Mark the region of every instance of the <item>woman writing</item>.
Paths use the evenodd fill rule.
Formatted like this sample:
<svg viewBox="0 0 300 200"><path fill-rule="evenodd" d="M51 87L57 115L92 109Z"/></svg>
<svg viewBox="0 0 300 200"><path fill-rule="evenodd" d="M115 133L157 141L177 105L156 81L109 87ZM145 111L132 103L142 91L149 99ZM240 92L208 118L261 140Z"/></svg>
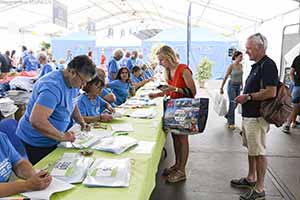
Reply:
<svg viewBox="0 0 300 200"><path fill-rule="evenodd" d="M89 127L82 117L77 106L79 90L82 87L94 77L96 73L95 66L91 60L86 55L77 56L70 62L68 64L67 68L62 71L54 71L49 73L41 78L36 82L24 116L20 120L16 133L24 144L29 159L32 164L36 163L56 148L58 143L62 141L68 141L72 142L76 139L73 133L67 130L69 124L72 118L81 125L82 129L88 129Z"/></svg>
<svg viewBox="0 0 300 200"><path fill-rule="evenodd" d="M82 90L86 92L80 96L79 99L78 103L78 107L84 119L87 123L91 123L101 121L111 121L112 119L112 115L108 114L102 114L102 112L107 108L110 112L114 112L114 110L110 105L110 104L100 97L101 91L104 86L104 80L96 76L94 79L87 83L85 87L84 86Z"/></svg>

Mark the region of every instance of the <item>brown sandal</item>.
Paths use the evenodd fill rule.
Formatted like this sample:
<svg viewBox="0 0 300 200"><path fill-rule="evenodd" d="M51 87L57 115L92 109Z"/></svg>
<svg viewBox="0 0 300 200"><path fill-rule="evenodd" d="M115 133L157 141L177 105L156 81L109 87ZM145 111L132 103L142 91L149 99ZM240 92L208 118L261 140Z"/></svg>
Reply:
<svg viewBox="0 0 300 200"><path fill-rule="evenodd" d="M162 175L164 176L168 176L169 175L174 171L176 171L176 169L175 165L168 168L165 168L163 171Z"/></svg>
<svg viewBox="0 0 300 200"><path fill-rule="evenodd" d="M182 171L178 169L177 169L171 173L167 178L167 181L171 183L174 183L186 180L186 177L185 172Z"/></svg>

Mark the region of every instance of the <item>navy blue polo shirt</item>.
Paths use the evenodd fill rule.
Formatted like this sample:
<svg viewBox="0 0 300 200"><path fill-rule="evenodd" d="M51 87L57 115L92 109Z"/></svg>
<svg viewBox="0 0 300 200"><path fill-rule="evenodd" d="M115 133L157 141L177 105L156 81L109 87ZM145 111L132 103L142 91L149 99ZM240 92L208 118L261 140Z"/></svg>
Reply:
<svg viewBox="0 0 300 200"><path fill-rule="evenodd" d="M277 86L279 82L277 66L273 60L267 56L265 56L258 62L252 65L252 68L250 73L246 81L243 94L246 94L258 92L261 88L261 81L262 79L263 88L266 88L266 86ZM250 117L256 118L261 116L260 111L260 101L247 101L246 103L242 104L242 116L245 117Z"/></svg>

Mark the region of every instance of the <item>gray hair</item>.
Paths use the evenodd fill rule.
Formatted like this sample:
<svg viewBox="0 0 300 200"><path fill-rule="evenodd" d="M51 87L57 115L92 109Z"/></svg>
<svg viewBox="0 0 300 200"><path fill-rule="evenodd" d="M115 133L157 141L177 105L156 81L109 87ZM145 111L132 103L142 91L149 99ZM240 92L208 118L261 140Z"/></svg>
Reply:
<svg viewBox="0 0 300 200"><path fill-rule="evenodd" d="M254 43L259 47L263 47L265 51L267 49L268 43L267 38L263 35L261 33L257 33L252 35L247 39L250 40Z"/></svg>
<svg viewBox="0 0 300 200"><path fill-rule="evenodd" d="M40 52L37 56L38 61L40 58L41 58L45 60L47 60L47 56L44 52Z"/></svg>
<svg viewBox="0 0 300 200"><path fill-rule="evenodd" d="M75 57L68 63L67 68L69 69L73 69L86 75L90 77L91 79L95 77L96 73L96 67L92 60L87 56L85 55L80 55Z"/></svg>
<svg viewBox="0 0 300 200"><path fill-rule="evenodd" d="M123 53L124 54L122 49L115 49L113 53L114 57L119 57L117 56L123 57Z"/></svg>

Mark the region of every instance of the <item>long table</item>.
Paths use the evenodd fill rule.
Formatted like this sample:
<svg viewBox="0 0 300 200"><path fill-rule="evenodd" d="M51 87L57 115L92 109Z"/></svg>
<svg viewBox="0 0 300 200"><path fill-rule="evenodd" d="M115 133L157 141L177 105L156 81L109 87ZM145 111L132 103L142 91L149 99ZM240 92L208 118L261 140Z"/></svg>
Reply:
<svg viewBox="0 0 300 200"><path fill-rule="evenodd" d="M75 184L75 188L68 191L58 193L51 195L51 200L77 200L87 199L91 200L93 199L133 200L148 200L155 186L156 176L161 155L162 150L165 142L166 136L162 129L162 121L161 119L163 110L162 105L162 98L154 100L159 104L153 107L157 113L154 119L140 119L125 117L115 120L111 123L121 123L128 122L133 124L134 132L130 132L128 136L133 137L139 140L152 141L156 143L151 154L135 154L128 151L120 155L98 151L94 151L93 157L112 158L118 159L119 158L131 158L131 173L130 184L128 188L117 188L101 187L91 188L84 186L81 184ZM49 162L53 163L59 159L65 152L77 152L80 150L70 149L58 148L51 153L34 166L40 169L46 166Z"/></svg>

